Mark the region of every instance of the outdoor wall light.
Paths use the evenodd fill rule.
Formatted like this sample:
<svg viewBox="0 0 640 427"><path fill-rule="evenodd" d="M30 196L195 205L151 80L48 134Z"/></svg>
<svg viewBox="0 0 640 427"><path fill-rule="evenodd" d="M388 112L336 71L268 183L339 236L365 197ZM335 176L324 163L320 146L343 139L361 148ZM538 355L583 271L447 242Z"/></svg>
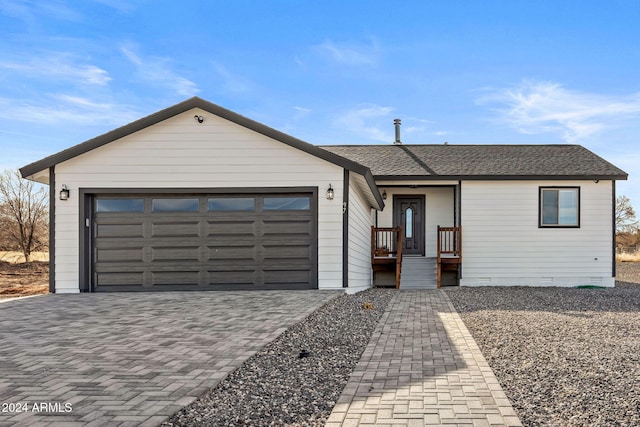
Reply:
<svg viewBox="0 0 640 427"><path fill-rule="evenodd" d="M326 192L326 198L329 200L333 200L334 198L334 189L333 189L331 184L330 183L329 187Z"/></svg>
<svg viewBox="0 0 640 427"><path fill-rule="evenodd" d="M66 185L64 184L63 183L62 188L59 194L60 200L68 200L70 196L70 191Z"/></svg>
<svg viewBox="0 0 640 427"><path fill-rule="evenodd" d="M201 115L194 115L194 119L199 123L203 123L204 121L204 117Z"/></svg>
<svg viewBox="0 0 640 427"><path fill-rule="evenodd" d="M386 200L387 198L387 194L386 190L383 190L382 196L383 200Z"/></svg>

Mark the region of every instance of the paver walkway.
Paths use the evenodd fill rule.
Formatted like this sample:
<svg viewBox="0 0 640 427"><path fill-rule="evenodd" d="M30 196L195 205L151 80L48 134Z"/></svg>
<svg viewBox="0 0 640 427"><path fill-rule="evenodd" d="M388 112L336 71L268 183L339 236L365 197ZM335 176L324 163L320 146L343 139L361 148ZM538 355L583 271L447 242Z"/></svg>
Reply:
<svg viewBox="0 0 640 427"><path fill-rule="evenodd" d="M0 426L64 425L157 425L182 407L189 404L290 326L298 322L339 293L313 290L309 291L194 292L48 295L0 303Z"/></svg>
<svg viewBox="0 0 640 427"><path fill-rule="evenodd" d="M401 291L394 297L377 327L364 353L327 422L326 427L351 426L440 426L444 425L467 426L518 426L522 425L474 340L444 292L440 290L422 290L418 291Z"/></svg>

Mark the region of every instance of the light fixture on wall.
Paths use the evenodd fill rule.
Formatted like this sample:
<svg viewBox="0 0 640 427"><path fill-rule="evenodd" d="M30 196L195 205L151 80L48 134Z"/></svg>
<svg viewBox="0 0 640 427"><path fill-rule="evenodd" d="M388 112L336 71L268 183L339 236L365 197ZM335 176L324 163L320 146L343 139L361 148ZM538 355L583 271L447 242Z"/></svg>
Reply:
<svg viewBox="0 0 640 427"><path fill-rule="evenodd" d="M201 115L194 115L194 119L199 123L203 123L204 121L204 117Z"/></svg>
<svg viewBox="0 0 640 427"><path fill-rule="evenodd" d="M59 194L60 200L68 200L70 196L70 191L66 185L64 184L63 183L62 188Z"/></svg>
<svg viewBox="0 0 640 427"><path fill-rule="evenodd" d="M386 190L383 190L382 197L383 200L386 200L387 198L387 194Z"/></svg>
<svg viewBox="0 0 640 427"><path fill-rule="evenodd" d="M334 189L333 189L331 184L330 183L329 187L326 192L326 198L329 200L333 200L334 198Z"/></svg>

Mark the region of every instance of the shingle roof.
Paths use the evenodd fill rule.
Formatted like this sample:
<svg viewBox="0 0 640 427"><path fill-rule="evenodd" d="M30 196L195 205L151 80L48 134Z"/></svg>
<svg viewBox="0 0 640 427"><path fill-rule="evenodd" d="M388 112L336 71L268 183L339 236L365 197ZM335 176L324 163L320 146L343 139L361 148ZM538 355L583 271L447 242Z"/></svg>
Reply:
<svg viewBox="0 0 640 427"><path fill-rule="evenodd" d="M587 179L627 179L627 173L580 145L419 145L406 144L402 145L343 145L321 146L323 149L347 158L370 168L375 177L398 177L459 178L539 178L545 177Z"/></svg>

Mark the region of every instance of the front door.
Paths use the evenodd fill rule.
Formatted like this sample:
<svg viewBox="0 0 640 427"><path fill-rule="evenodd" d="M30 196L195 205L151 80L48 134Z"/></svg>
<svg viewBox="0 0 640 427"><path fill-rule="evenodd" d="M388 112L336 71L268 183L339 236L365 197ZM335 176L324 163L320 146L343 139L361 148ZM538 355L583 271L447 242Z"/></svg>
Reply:
<svg viewBox="0 0 640 427"><path fill-rule="evenodd" d="M425 255L425 235L424 224L425 220L424 211L424 205L425 201L424 196L410 196L398 195L394 197L394 227L402 227L403 233L403 255Z"/></svg>

